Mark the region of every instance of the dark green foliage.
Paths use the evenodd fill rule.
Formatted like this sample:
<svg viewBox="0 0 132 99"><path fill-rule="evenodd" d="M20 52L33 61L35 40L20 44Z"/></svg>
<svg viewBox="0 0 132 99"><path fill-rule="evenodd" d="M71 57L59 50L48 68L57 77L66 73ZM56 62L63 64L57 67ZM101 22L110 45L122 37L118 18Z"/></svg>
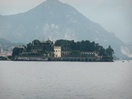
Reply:
<svg viewBox="0 0 132 99"><path fill-rule="evenodd" d="M9 59L12 59L12 56L8 56Z"/></svg>
<svg viewBox="0 0 132 99"><path fill-rule="evenodd" d="M70 51L71 49L72 44L74 44L74 41L64 40L58 40L55 42L55 46L61 46L62 50L65 51Z"/></svg>
<svg viewBox="0 0 132 99"><path fill-rule="evenodd" d="M13 49L13 53L12 55L13 57L18 56L24 56L22 55L27 56L37 56L48 57L52 57L53 55L54 50L54 46L61 46L61 50L64 51L68 52L69 54L68 58L69 57L95 57L95 54L91 53L87 54L87 52L95 52L100 56L102 56L102 61L112 61L113 59L114 50L113 50L110 45L107 49L106 49L101 46L97 43L88 41L89 40L84 41L84 40L76 42L73 40L64 40L60 39L62 40L57 40L54 45L53 42L49 40L45 42L40 42L39 40L35 40L31 42L33 43L28 43L26 47L24 46L21 48L16 47ZM96 60L88 59L75 59L78 61L94 61ZM71 60L67 58L68 59L64 59L65 62L65 60L68 61L76 61L72 59Z"/></svg>
<svg viewBox="0 0 132 99"><path fill-rule="evenodd" d="M22 48L15 47L13 50L12 56L14 57L17 56L25 50Z"/></svg>
<svg viewBox="0 0 132 99"><path fill-rule="evenodd" d="M0 56L0 60L7 60L7 58L2 56Z"/></svg>
<svg viewBox="0 0 132 99"><path fill-rule="evenodd" d="M34 40L33 42L32 40L32 45L35 46L36 46L40 45L40 41L38 40Z"/></svg>
<svg viewBox="0 0 132 99"><path fill-rule="evenodd" d="M74 57L78 57L82 56L80 54L80 52L95 52L99 54L99 55L103 57L103 60L113 60L112 54L113 56L114 52L114 51L111 47L110 45L107 49L106 49L101 46L97 43L93 42L95 41L91 42L87 40L86 41L82 40L81 42L74 42L74 40L64 40L60 39L62 40L58 40L55 42L55 46L60 46L62 47L62 51L71 51L71 55L70 56ZM94 57L94 55L83 55L83 57Z"/></svg>
<svg viewBox="0 0 132 99"><path fill-rule="evenodd" d="M111 47L110 45L106 50L106 52L111 58L114 53L114 51Z"/></svg>
<svg viewBox="0 0 132 99"><path fill-rule="evenodd" d="M113 57L114 51L111 47L110 45L106 50L106 55L107 53L106 57L107 55L107 60L109 61L113 61Z"/></svg>
<svg viewBox="0 0 132 99"><path fill-rule="evenodd" d="M49 52L49 51L53 51L53 46L50 44L47 43L43 44L43 50Z"/></svg>
<svg viewBox="0 0 132 99"><path fill-rule="evenodd" d="M31 51L32 44L30 42L28 45L27 43L27 48L26 49L27 51Z"/></svg>
<svg viewBox="0 0 132 99"><path fill-rule="evenodd" d="M99 48L100 46L94 42L91 42L87 40L85 42L84 40L80 42L74 42L74 40L69 41L71 40L58 40L55 42L55 46L61 46L63 51L71 51L69 50L76 51L87 51L91 52L95 51L99 51Z"/></svg>

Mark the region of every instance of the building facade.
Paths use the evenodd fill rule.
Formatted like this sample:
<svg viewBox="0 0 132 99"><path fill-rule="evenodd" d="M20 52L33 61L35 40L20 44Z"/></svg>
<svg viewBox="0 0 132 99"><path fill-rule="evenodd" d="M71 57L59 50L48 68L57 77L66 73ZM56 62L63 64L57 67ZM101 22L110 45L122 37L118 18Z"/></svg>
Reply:
<svg viewBox="0 0 132 99"><path fill-rule="evenodd" d="M61 56L61 47L59 46L54 46L54 57L56 58L60 58Z"/></svg>

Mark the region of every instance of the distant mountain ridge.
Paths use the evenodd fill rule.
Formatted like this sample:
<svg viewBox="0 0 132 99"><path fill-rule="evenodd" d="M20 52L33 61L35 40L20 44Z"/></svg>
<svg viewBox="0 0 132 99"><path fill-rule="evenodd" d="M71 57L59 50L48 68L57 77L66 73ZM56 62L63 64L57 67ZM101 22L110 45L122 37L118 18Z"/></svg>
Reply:
<svg viewBox="0 0 132 99"><path fill-rule="evenodd" d="M7 51L11 51L15 46L24 45L23 43L13 43L3 38L0 38L0 49L6 50Z"/></svg>
<svg viewBox="0 0 132 99"><path fill-rule="evenodd" d="M127 57L123 55L121 51L121 46L122 46L126 45L112 33L108 32L98 24L91 21L87 18L84 16L74 8L69 5L63 3L58 0L47 0L38 6L32 9L27 12L19 14L6 16L0 16L0 37L2 37L14 42L22 42L26 43L31 41L35 39L48 39L48 38L53 40L60 39L64 39L83 40L88 40L97 42L105 47L108 47L110 44L115 51L115 54L120 57Z"/></svg>
<svg viewBox="0 0 132 99"><path fill-rule="evenodd" d="M9 41L4 39L5 38L0 38L0 45L10 45L13 44Z"/></svg>

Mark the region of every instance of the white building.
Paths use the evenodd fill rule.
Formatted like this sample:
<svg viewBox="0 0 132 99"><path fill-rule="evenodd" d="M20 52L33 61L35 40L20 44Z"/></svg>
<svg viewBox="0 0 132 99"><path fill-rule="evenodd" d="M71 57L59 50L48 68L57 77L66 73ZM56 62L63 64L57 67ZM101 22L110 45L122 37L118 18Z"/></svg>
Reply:
<svg viewBox="0 0 132 99"><path fill-rule="evenodd" d="M61 47L59 46L54 46L54 57L57 58L61 57Z"/></svg>

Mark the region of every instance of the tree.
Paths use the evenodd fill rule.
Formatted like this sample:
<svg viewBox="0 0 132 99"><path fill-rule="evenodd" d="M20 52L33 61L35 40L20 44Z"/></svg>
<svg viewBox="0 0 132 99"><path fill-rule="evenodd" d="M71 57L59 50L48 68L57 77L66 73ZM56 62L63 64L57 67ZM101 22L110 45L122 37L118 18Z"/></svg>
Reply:
<svg viewBox="0 0 132 99"><path fill-rule="evenodd" d="M31 51L32 44L30 42L28 45L27 43L27 48L26 49L27 51Z"/></svg>
<svg viewBox="0 0 132 99"><path fill-rule="evenodd" d="M13 50L12 56L14 57L19 55L19 54L23 52L24 49L22 48L15 47Z"/></svg>
<svg viewBox="0 0 132 99"><path fill-rule="evenodd" d="M114 53L114 51L111 47L110 45L105 51L103 56L103 60L106 61L113 61L113 56L112 56Z"/></svg>
<svg viewBox="0 0 132 99"><path fill-rule="evenodd" d="M40 41L38 40L34 40L33 42L32 40L32 45L35 46L36 45L40 45Z"/></svg>
<svg viewBox="0 0 132 99"><path fill-rule="evenodd" d="M108 53L108 56L112 57L113 53L114 55L114 50L112 49L110 45L109 46L106 50L106 53Z"/></svg>

